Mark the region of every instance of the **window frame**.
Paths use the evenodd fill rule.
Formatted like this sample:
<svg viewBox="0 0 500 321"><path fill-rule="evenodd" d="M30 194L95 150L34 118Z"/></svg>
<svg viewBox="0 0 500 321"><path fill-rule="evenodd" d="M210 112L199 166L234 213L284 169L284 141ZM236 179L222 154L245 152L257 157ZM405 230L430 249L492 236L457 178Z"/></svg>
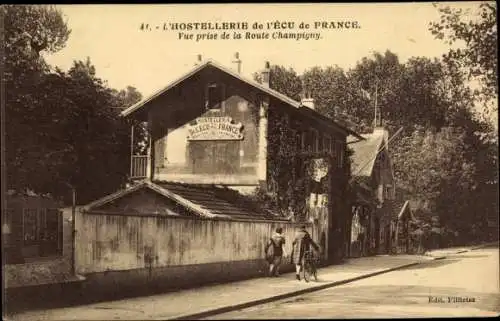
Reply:
<svg viewBox="0 0 500 321"><path fill-rule="evenodd" d="M22 209L22 237L23 243L22 241L23 246L27 246L39 244L40 243L39 236L39 213L38 208L34 208L24 207ZM26 222L27 220L26 218L27 214L34 214L35 218L34 219L35 228L34 226L34 239L29 239L29 241L26 237L28 229L26 228L27 226Z"/></svg>
<svg viewBox="0 0 500 321"><path fill-rule="evenodd" d="M331 151L331 137L328 135L324 135L323 138L323 151L326 152L330 153Z"/></svg>
<svg viewBox="0 0 500 321"><path fill-rule="evenodd" d="M206 85L205 90L205 111L212 111L219 110L224 111L225 107L226 93L226 88L224 84L216 82L211 82ZM220 90L220 92L219 92L221 100L218 108L211 108L210 105L211 100L210 97L211 92L211 88L216 88Z"/></svg>

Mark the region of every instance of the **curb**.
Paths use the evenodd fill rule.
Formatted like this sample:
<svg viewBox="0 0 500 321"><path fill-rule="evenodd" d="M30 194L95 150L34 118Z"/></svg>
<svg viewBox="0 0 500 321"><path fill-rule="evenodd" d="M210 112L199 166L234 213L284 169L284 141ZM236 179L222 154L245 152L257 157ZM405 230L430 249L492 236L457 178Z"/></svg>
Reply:
<svg viewBox="0 0 500 321"><path fill-rule="evenodd" d="M458 251L454 252L450 252L443 254L446 255L460 254L476 250L481 249L488 246L497 245L498 247L499 243L498 241L496 242L492 242L479 245ZM440 257L434 257L430 254L424 254L427 256L432 257L436 259L443 259Z"/></svg>
<svg viewBox="0 0 500 321"><path fill-rule="evenodd" d="M498 247L499 243L500 242L496 241L494 242L487 243L479 245L478 245L474 247L473 247L469 250L472 250L470 251L480 249L488 246L497 245Z"/></svg>
<svg viewBox="0 0 500 321"><path fill-rule="evenodd" d="M242 309L275 301L292 297L317 291L345 284L386 273L409 267L421 264L422 262L415 262L388 269L363 275L357 277L339 281L337 281L309 288L294 291L286 293L242 303L234 305L211 309L195 313L176 316L168 319L171 320L188 320L199 319L211 316L229 312ZM433 258L433 260L445 259L445 257Z"/></svg>

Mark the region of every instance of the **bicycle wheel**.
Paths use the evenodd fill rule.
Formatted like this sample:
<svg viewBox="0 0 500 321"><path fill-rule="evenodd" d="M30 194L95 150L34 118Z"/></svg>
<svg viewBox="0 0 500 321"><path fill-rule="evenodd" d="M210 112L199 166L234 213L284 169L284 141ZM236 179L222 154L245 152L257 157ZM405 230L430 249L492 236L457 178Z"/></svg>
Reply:
<svg viewBox="0 0 500 321"><path fill-rule="evenodd" d="M311 275L311 268L310 264L307 259L306 260L304 257L302 266L303 272L304 281L309 282Z"/></svg>

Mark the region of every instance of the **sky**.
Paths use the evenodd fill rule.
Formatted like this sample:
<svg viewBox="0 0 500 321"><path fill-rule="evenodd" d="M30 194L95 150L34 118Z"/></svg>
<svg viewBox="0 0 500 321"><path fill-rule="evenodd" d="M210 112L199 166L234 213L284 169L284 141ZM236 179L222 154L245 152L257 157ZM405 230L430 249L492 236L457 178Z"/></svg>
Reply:
<svg viewBox="0 0 500 321"><path fill-rule="evenodd" d="M217 4L205 5L199 4L151 5L57 5L63 13L71 32L66 48L45 58L50 64L67 70L74 60L85 60L88 56L96 68L97 76L107 81L108 85L116 89L123 89L130 85L136 87L145 97L192 69L199 53L205 59L212 59L224 65L231 66L235 51L239 53L242 64L242 75L250 76L264 67L265 61L292 68L299 73L314 66L326 66L337 65L345 69L353 67L364 57L389 50L397 54L402 62L413 56L439 57L450 49L443 41L435 39L428 29L430 21L439 21L439 13L431 3L393 3L323 4ZM209 22L213 24L227 22L245 22L249 25L247 30L226 30L231 39L219 39L224 30L184 31L193 34L193 39L179 39L179 31L169 29L171 23L181 24L191 22ZM293 39L233 39L235 31L245 36L247 31L255 35L265 33L272 38L273 32L320 34L320 39L297 40ZM330 29L314 28L315 23L339 21L356 22L359 28ZM268 22L294 22L293 29L267 29ZM209 32L212 37L216 32L218 39L196 41L196 37ZM452 3L448 5L473 8L479 6L477 2ZM300 22L310 24L309 29L299 29ZM149 24L152 30L141 30L141 24ZM264 25L262 30L252 28L255 23ZM168 30L162 30L165 22Z"/></svg>

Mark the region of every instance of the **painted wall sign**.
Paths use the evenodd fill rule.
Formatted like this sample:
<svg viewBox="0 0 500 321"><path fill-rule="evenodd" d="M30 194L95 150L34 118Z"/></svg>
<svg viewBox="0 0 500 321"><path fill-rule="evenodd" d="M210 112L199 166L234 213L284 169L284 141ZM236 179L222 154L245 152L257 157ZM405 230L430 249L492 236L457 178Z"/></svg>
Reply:
<svg viewBox="0 0 500 321"><path fill-rule="evenodd" d="M242 123L234 123L231 117L199 117L192 123L188 125L188 134L187 139L191 141L210 140L243 140Z"/></svg>

